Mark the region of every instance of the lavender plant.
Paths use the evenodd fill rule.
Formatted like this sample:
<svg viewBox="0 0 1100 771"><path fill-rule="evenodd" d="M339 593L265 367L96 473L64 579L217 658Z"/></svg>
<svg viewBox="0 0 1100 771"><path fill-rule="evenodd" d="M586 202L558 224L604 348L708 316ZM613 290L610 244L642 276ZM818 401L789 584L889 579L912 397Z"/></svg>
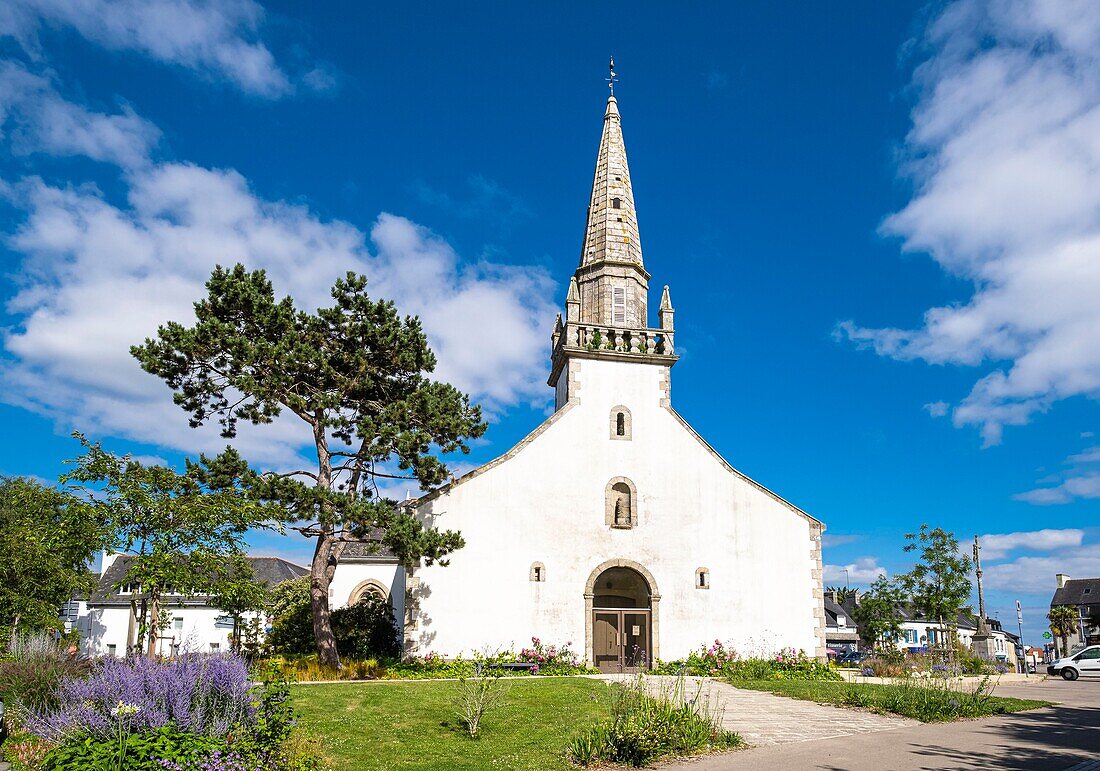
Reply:
<svg viewBox="0 0 1100 771"><path fill-rule="evenodd" d="M130 717L130 732L138 733L171 725L183 732L211 736L223 736L236 726L252 726L255 722L255 710L249 690L248 669L242 658L232 655L188 655L173 661L157 662L142 658L125 660L107 659L87 678L66 678L59 687L57 708L33 711L26 720L27 731L54 742L79 733L109 740L117 737L118 716L112 713L120 702L137 707L137 711Z"/></svg>

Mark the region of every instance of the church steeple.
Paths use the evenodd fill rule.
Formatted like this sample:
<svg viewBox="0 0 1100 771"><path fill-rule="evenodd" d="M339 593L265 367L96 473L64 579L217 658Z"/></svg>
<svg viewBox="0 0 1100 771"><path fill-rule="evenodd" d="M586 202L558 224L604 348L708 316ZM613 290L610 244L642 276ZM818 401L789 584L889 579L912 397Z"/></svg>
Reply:
<svg viewBox="0 0 1100 771"><path fill-rule="evenodd" d="M662 295L659 329L648 327L648 274L644 267L635 205L617 101L613 93L607 101L579 265L569 283L564 321L559 315L552 336L552 368L548 383L555 388L557 409L577 396L578 382L574 376L582 359L670 368L677 360L674 350L673 310L666 286ZM609 82L614 83L614 69Z"/></svg>
<svg viewBox="0 0 1100 771"><path fill-rule="evenodd" d="M587 215L584 242L580 259L581 267L604 261L632 263L644 267L635 205L616 97L612 96L608 99Z"/></svg>
<svg viewBox="0 0 1100 771"><path fill-rule="evenodd" d="M578 321L628 327L644 327L648 326L647 313L648 274L644 268L636 210L617 100L612 94L607 102L586 220L585 231L579 265L574 277L579 289L580 301Z"/></svg>

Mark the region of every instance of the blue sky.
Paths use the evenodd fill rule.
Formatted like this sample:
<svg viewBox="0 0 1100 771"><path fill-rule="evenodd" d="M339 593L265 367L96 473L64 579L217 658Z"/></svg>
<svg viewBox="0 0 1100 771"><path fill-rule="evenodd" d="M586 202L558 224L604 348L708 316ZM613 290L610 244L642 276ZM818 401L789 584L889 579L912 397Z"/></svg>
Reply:
<svg viewBox="0 0 1100 771"><path fill-rule="evenodd" d="M1057 573L1100 576L1100 429L1096 399L1100 392L1100 163L1100 14L1091 3L769 3L611 6L405 3L395 6L160 0L137 2L15 0L0 10L0 256L4 271L0 370L0 472L53 479L78 449L67 433L79 428L116 450L173 463L222 444L213 433L191 430L163 385L141 372L125 351L165 320L185 318L213 264L240 261L269 270L279 290L317 306L335 276L350 268L368 273L374 292L423 317L445 376L485 404L493 425L460 470L503 452L546 416L551 394L545 383L550 325L576 263L606 93L606 59L613 52L646 264L655 285L670 284L682 358L673 371L673 404L735 466L828 523L826 582L864 585L880 571L904 571L903 534L925 522L986 539L989 603L1005 621L1017 596L1025 604L1025 633L1034 640ZM308 437L286 421L241 435L240 447L259 464L288 467ZM257 536L255 549L306 558L308 544Z"/></svg>

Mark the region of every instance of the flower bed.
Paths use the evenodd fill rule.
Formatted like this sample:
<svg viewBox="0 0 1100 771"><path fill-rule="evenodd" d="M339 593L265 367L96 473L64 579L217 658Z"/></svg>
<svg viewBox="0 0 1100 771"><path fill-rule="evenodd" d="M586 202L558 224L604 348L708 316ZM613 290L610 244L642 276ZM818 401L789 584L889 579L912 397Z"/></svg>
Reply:
<svg viewBox="0 0 1100 771"><path fill-rule="evenodd" d="M4 744L5 755L19 771L60 771L64 769L128 769L132 771L261 771L316 771L324 766L316 746L295 733L295 713L289 702L288 684L278 667L269 667L260 673L262 683L252 684L245 660L233 655L193 655L169 661L104 659L87 676L62 678L50 706L26 709L15 734Z"/></svg>
<svg viewBox="0 0 1100 771"><path fill-rule="evenodd" d="M331 680L394 679L439 679L472 677L489 670L508 676L543 675L572 675L596 672L585 664L569 642L562 645L544 644L540 638L532 636L530 646L523 647L519 651L509 650L446 658L434 652L393 661L365 660L343 660L341 670L319 666L316 656L278 657L269 660L279 662L291 678L301 682L311 682ZM508 669L501 666L508 664L531 664L529 669Z"/></svg>
<svg viewBox="0 0 1100 771"><path fill-rule="evenodd" d="M686 659L666 662L659 662L654 671L661 674L682 674L718 677L734 680L783 680L838 681L842 679L833 666L809 657L802 651L793 649L784 649L770 656L741 657L734 648L716 640L710 645L702 645L698 651L692 651Z"/></svg>

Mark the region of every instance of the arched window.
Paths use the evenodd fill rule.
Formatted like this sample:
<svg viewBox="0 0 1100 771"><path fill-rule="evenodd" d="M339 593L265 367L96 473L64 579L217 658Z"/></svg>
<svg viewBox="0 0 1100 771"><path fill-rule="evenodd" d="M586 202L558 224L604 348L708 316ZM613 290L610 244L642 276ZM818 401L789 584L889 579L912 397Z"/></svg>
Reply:
<svg viewBox="0 0 1100 771"><path fill-rule="evenodd" d="M534 562L531 566L529 580L533 582L546 582L546 569L543 563L539 562Z"/></svg>
<svg viewBox="0 0 1100 771"><path fill-rule="evenodd" d="M387 600L389 595L388 589L380 581L373 579L368 579L357 585L352 591L349 596L348 605L352 606L357 604L368 596L372 596L378 599Z"/></svg>
<svg viewBox="0 0 1100 771"><path fill-rule="evenodd" d="M700 589L710 589L710 583L709 568L701 567L696 570L696 575L695 588Z"/></svg>
<svg viewBox="0 0 1100 771"><path fill-rule="evenodd" d="M637 493L635 487L627 478L617 477L609 482L605 492L605 504L606 508L605 523L613 528L626 529L633 528L637 521Z"/></svg>
<svg viewBox="0 0 1100 771"><path fill-rule="evenodd" d="M621 200L618 198L613 198L612 201L612 207L615 209L620 209L621 207Z"/></svg>
<svg viewBox="0 0 1100 771"><path fill-rule="evenodd" d="M630 440L632 437L632 427L631 414L629 409L622 405L620 405L612 408L610 415L610 438L614 440Z"/></svg>

